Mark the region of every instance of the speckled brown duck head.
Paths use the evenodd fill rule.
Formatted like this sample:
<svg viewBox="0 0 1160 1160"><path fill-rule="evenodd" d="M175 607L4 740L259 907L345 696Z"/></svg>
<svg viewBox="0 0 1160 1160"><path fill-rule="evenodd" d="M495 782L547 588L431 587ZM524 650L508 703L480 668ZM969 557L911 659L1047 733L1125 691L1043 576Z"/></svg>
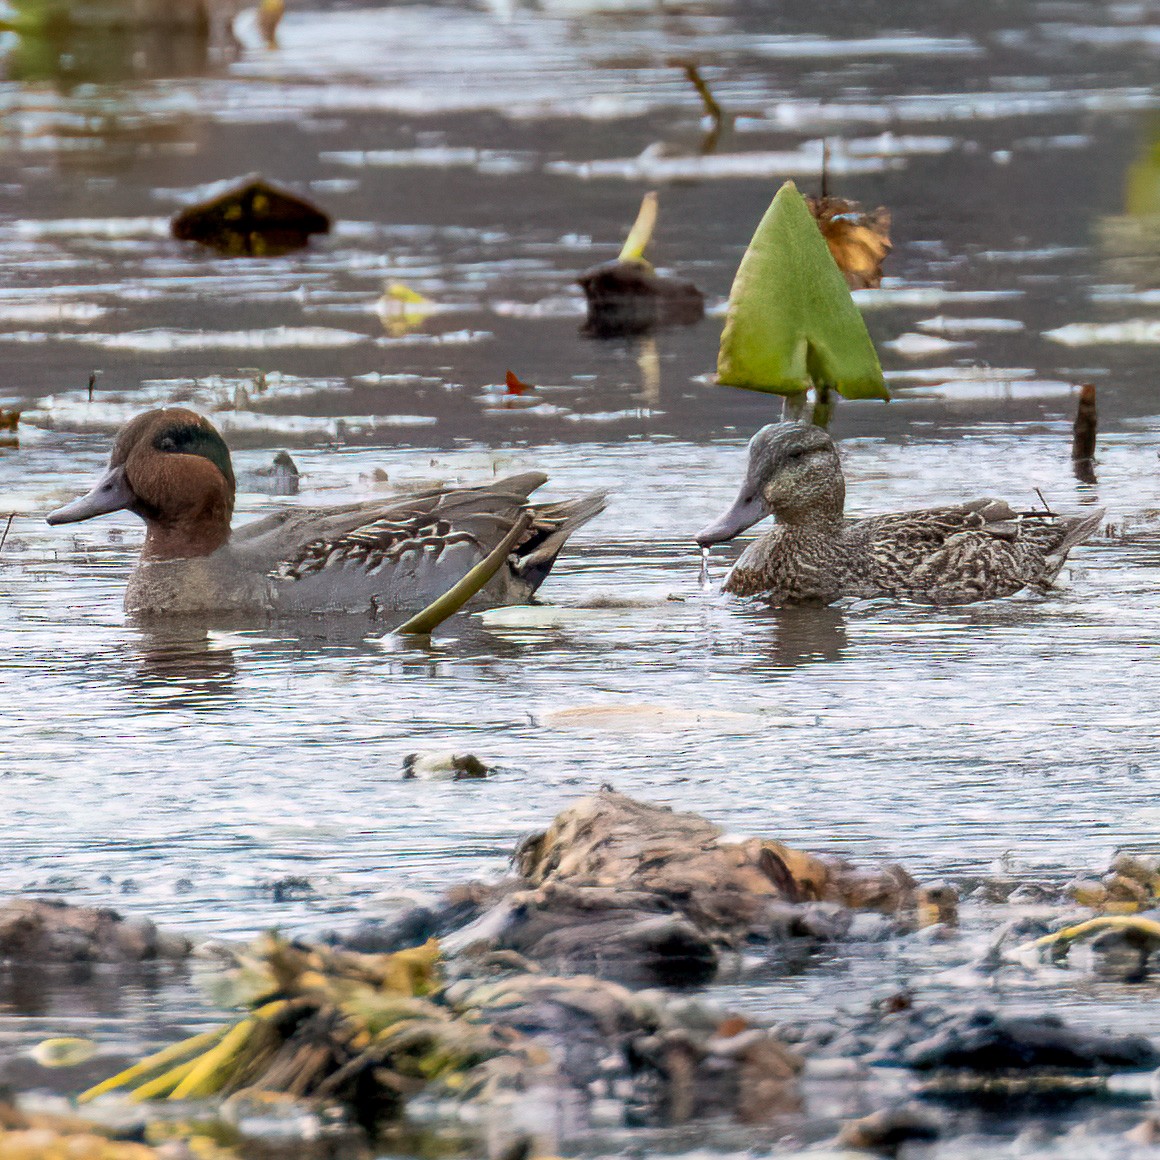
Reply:
<svg viewBox="0 0 1160 1160"><path fill-rule="evenodd" d="M235 495L235 480L228 448L215 427L202 416L180 407L145 412L128 423L117 436L106 472L90 492L50 514L46 520L53 525L80 521L118 510L130 510L147 521L147 537L141 553L144 559L179 559L209 555L228 542Z"/></svg>
<svg viewBox="0 0 1160 1160"><path fill-rule="evenodd" d="M704 547L731 539L768 515L773 515L779 523L828 530L838 529L842 524L845 496L845 487L840 462L832 440L824 430L811 424L785 423L768 425L757 432L749 443L746 477L733 506L717 520L696 534L696 541Z"/></svg>

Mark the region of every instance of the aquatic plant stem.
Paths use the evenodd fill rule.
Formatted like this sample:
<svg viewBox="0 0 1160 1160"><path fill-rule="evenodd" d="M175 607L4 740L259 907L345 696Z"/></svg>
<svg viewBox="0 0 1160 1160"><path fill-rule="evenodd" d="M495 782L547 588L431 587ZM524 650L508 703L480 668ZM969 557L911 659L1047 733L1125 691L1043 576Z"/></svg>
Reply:
<svg viewBox="0 0 1160 1160"><path fill-rule="evenodd" d="M1094 469L1094 462L1098 424L1098 417L1095 385L1088 383L1081 387L1073 429L1072 457L1074 474L1082 482L1093 484L1097 481Z"/></svg>
<svg viewBox="0 0 1160 1160"><path fill-rule="evenodd" d="M224 1036L227 1028L221 1027L179 1042L152 1055L81 1093L77 1098L77 1103L84 1103L119 1087L123 1087L171 1065L176 1065L188 1056L193 1055L195 1060L202 1050L210 1047Z"/></svg>
<svg viewBox="0 0 1160 1160"><path fill-rule="evenodd" d="M643 255L652 237L658 216L658 196L655 190L644 195L636 218L618 256L618 261L627 262L645 262Z"/></svg>
<svg viewBox="0 0 1160 1160"><path fill-rule="evenodd" d="M488 555L442 596L420 612L395 629L392 635L427 635L450 616L457 612L491 580L531 525L532 517L528 511L524 511L506 536Z"/></svg>

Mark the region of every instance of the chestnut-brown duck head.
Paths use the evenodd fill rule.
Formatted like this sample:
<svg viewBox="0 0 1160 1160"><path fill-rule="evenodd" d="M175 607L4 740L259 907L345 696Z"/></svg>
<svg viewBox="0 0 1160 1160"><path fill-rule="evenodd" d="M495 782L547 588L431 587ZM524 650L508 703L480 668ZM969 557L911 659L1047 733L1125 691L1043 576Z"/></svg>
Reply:
<svg viewBox="0 0 1160 1160"><path fill-rule="evenodd" d="M142 556L150 559L172 559L208 555L228 541L235 494L235 481L229 451L220 434L207 419L183 407L148 411L131 420L117 435L106 471L90 492L48 515L47 522L54 525L79 521L117 510L130 510L146 520L147 534Z"/></svg>

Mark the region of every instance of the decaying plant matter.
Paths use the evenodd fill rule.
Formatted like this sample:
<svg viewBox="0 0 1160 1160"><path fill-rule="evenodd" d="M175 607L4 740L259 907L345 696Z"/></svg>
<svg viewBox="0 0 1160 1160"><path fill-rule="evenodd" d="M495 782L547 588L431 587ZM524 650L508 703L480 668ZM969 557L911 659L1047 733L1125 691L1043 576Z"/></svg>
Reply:
<svg viewBox="0 0 1160 1160"><path fill-rule="evenodd" d="M838 197L824 195L817 197L807 196L805 200L837 265L845 277L850 290L879 288L882 277L882 263L892 248L890 237L891 213L884 206L865 212L858 203Z"/></svg>
<svg viewBox="0 0 1160 1160"><path fill-rule="evenodd" d="M432 1081L463 1071L511 1047L511 1036L457 1017L455 1012L430 998L439 985L439 949L435 941L390 955L371 955L292 944L270 934L239 955L225 990L250 1013L238 1021L172 1045L81 1094L82 1102L113 1090L127 1090L137 1100L202 1098L245 1090L334 1098L351 1104L360 1115L378 1119L395 1114L405 1096Z"/></svg>

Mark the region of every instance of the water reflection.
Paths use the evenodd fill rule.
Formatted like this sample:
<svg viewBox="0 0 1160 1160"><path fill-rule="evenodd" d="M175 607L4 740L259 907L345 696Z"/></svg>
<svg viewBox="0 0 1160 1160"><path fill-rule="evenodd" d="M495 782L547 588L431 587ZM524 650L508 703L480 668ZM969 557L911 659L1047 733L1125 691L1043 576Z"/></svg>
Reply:
<svg viewBox="0 0 1160 1160"><path fill-rule="evenodd" d="M152 702L155 707L175 710L212 708L218 700L234 693L238 667L228 641L203 629L172 630L145 627L141 629L137 644L137 664L132 676L139 688L160 698Z"/></svg>
<svg viewBox="0 0 1160 1160"><path fill-rule="evenodd" d="M843 609L831 606L826 608L796 607L769 609L768 615L774 626L767 655L769 661L775 669L792 669L817 663L837 661L843 659L849 644L846 629L846 615Z"/></svg>
<svg viewBox="0 0 1160 1160"><path fill-rule="evenodd" d="M5 70L8 79L23 83L50 82L64 94L84 84L116 84L124 81L200 75L209 70L211 61L209 41L205 33L159 28L139 29L114 28L90 29L72 28L58 31L29 32L19 36L4 58Z"/></svg>

